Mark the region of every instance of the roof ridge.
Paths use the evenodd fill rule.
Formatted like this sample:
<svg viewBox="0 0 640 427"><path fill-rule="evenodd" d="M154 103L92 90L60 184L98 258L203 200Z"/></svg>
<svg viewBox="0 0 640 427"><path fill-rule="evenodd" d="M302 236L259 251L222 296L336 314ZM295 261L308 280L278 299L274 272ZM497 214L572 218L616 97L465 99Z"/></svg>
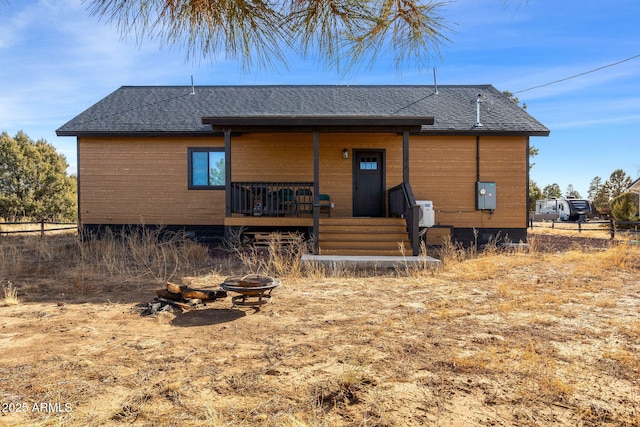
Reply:
<svg viewBox="0 0 640 427"><path fill-rule="evenodd" d="M279 87L286 88L352 88L383 88L404 87L409 88L413 87L426 88L431 88L435 86L434 84L256 84L252 85L242 84L232 85L193 85L197 88L275 88ZM156 88L160 89L179 88L191 88L191 85L186 84L184 85L122 85L119 89L132 88L149 89ZM486 88L493 87L491 84L437 84L438 88Z"/></svg>

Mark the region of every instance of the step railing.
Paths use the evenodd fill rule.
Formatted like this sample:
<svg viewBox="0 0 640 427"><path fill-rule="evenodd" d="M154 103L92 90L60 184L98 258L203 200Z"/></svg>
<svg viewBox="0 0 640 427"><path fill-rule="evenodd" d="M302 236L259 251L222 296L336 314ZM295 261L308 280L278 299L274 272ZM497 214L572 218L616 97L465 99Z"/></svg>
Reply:
<svg viewBox="0 0 640 427"><path fill-rule="evenodd" d="M389 216L401 217L405 219L409 236L411 242L413 255L415 256L419 255L420 248L419 229L419 222L420 208L415 199L411 186L409 182L404 182L392 188L388 192Z"/></svg>

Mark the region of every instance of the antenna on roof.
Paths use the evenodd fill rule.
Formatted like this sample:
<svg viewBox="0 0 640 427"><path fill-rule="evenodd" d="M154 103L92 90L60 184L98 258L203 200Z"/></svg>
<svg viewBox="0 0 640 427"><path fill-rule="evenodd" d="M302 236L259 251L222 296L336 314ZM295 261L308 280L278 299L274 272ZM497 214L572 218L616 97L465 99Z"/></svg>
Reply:
<svg viewBox="0 0 640 427"><path fill-rule="evenodd" d="M195 89L193 75L191 75L191 87L192 89L190 95L195 95Z"/></svg>
<svg viewBox="0 0 640 427"><path fill-rule="evenodd" d="M434 86L435 92L433 93L438 94L437 82L436 67L433 67Z"/></svg>

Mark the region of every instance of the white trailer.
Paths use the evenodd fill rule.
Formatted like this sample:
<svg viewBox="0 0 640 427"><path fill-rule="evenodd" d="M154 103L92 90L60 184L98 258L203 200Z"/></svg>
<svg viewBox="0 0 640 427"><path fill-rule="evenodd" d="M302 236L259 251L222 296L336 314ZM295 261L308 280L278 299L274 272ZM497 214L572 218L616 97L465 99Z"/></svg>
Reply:
<svg viewBox="0 0 640 427"><path fill-rule="evenodd" d="M545 219L567 221L584 222L592 215L592 207L590 201L585 199L565 198L560 199L549 199L536 201L536 205L535 214L541 216Z"/></svg>

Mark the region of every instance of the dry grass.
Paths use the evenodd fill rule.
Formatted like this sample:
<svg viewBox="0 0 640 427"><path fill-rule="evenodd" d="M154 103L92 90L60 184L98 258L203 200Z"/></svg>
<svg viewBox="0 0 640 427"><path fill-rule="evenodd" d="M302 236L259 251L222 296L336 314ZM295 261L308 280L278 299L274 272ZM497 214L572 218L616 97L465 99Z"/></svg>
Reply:
<svg viewBox="0 0 640 427"><path fill-rule="evenodd" d="M3 298L3 302L5 306L10 306L17 305L21 302L18 297L17 289L13 285L11 282L6 282L8 283L2 285L4 297ZM0 280L0 284L4 281Z"/></svg>
<svg viewBox="0 0 640 427"><path fill-rule="evenodd" d="M26 413L4 412L0 422L10 426L174 425L187 426L346 426L492 425L631 426L640 425L640 298L640 251L635 245L607 243L591 249L576 241L562 250L550 249L538 234L527 249L503 251L494 246L482 252L451 246L443 248L444 268L437 270L421 269L369 272L304 270L297 261L302 245L284 246L274 238L271 249L244 252L248 258L215 259L202 247L179 237L161 243L152 236L139 235L128 240L122 236L82 244L67 237L35 241L20 239L0 242L0 276L11 282L21 297L18 305L0 307L0 345L3 350L1 403L26 404ZM203 310L141 318L135 304L151 301L159 284L168 277L194 287L216 287L226 276L254 270L280 276L284 284L274 292L274 301L260 310L232 308L229 299L212 303ZM48 412L33 412L33 404L50 403Z"/></svg>
<svg viewBox="0 0 640 427"><path fill-rule="evenodd" d="M22 223L14 224L2 223L3 219L0 217L0 236L39 236L43 229L47 236L56 235L73 235L77 234L77 225L72 223L54 224L44 223L44 229L40 223Z"/></svg>

